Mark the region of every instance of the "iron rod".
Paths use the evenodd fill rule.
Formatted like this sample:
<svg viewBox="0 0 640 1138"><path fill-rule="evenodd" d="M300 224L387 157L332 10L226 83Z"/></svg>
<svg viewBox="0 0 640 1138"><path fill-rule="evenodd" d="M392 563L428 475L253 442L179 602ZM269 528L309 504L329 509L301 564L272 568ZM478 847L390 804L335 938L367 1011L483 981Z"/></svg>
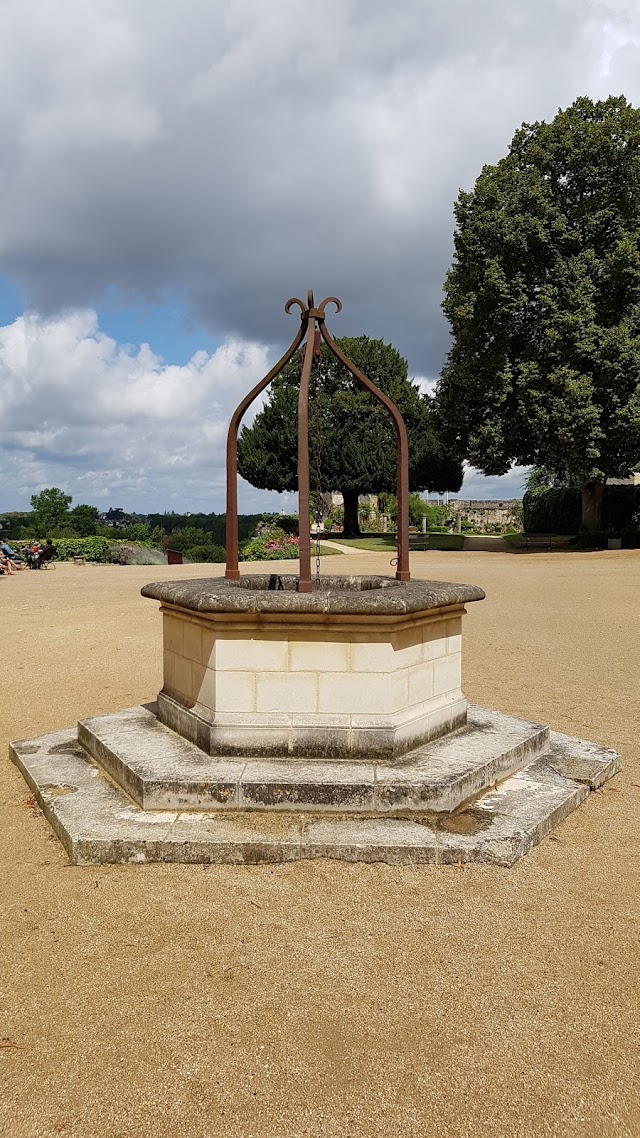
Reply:
<svg viewBox="0 0 640 1138"><path fill-rule="evenodd" d="M287 351L265 377L245 396L232 415L227 436L226 461L226 514L225 523L226 563L225 578L230 579L239 579L239 567L238 517L237 506L237 441L240 422L245 412L251 404L292 357L302 342L307 329L308 319L303 315L299 330Z"/></svg>
<svg viewBox="0 0 640 1138"><path fill-rule="evenodd" d="M309 399L310 377L314 354L315 328L315 319L312 315L309 321L303 366L300 381L298 408L298 505L299 527L299 569L298 592L307 593L312 591L311 568L310 518L310 477L309 454Z"/></svg>

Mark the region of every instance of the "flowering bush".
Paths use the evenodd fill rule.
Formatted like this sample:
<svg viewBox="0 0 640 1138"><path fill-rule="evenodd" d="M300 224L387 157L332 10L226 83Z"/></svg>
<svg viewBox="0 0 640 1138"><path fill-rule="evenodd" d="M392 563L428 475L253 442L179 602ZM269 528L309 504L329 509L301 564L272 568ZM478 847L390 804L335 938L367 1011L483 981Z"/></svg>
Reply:
<svg viewBox="0 0 640 1138"><path fill-rule="evenodd" d="M247 561L279 560L294 559L298 557L299 538L286 533L279 526L270 526L246 542L242 550L242 560Z"/></svg>

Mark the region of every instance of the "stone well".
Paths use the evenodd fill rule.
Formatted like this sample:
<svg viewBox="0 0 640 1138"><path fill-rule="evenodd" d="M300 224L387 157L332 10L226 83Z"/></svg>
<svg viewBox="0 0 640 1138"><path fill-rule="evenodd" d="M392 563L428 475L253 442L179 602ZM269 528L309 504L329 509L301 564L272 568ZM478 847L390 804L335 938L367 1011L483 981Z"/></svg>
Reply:
<svg viewBox="0 0 640 1138"><path fill-rule="evenodd" d="M313 593L297 593L294 575L247 575L236 581L208 579L150 584L141 592L160 601L163 618L164 676L157 709L160 721L211 755L392 759L466 724L467 704L461 688L461 632L465 603L485 597L480 587L432 581L399 582L386 576L324 576Z"/></svg>

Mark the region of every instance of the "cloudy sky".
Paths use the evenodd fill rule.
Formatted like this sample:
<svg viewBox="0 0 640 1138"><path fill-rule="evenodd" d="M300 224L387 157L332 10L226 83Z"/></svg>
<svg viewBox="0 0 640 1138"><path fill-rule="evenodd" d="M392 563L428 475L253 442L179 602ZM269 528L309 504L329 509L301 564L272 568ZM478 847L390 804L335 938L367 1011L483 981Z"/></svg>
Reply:
<svg viewBox="0 0 640 1138"><path fill-rule="evenodd" d="M640 6L633 0L326 0L319 6L290 0L182 0L180 4L134 0L3 0L0 15L0 509L21 509L42 486L59 485L80 502L142 510L223 509L223 441L231 408L267 368L297 323L282 312L287 296L335 293L345 305L332 324L335 335L365 332L391 341L409 360L411 373L429 383L438 375L447 347L447 326L440 312L442 280L452 253L452 204L460 187L470 188L483 163L499 160L520 123L548 117L580 95L623 94L640 103ZM464 496L507 496L520 491L521 471L500 480L468 473ZM269 496L244 485L240 508L260 508Z"/></svg>

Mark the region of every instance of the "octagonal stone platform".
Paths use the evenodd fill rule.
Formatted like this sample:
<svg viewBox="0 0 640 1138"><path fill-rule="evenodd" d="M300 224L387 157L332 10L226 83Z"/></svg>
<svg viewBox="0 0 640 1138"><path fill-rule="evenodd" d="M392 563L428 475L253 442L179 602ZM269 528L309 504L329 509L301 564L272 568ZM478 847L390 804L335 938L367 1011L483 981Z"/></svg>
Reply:
<svg viewBox="0 0 640 1138"><path fill-rule="evenodd" d="M233 792L225 800L218 783L213 797L211 780L198 788L204 754L156 722L150 708L133 708L62 731L12 744L10 753L74 865L159 862L251 864L321 858L409 865L448 865L475 862L510 867L621 768L616 752L483 709L471 708L469 728L428 746L441 747L439 768L423 769L419 795L403 799L404 809L384 797L372 800L336 803L323 797L317 770L311 781L305 764L290 763L288 788L304 793L274 802L255 781L239 779L235 787L250 786L259 794L239 804ZM474 727L493 739L493 765L483 762L479 748L474 754ZM341 779L339 761L330 781L332 788L352 785ZM271 789L284 787L280 773L275 771ZM180 752L182 760L178 777L171 764ZM454 809L448 809L466 790L471 794ZM78 737L105 761L95 761ZM504 742L502 769L496 750ZM485 792L472 793L481 781ZM298 766L298 783L291 768Z"/></svg>
<svg viewBox="0 0 640 1138"><path fill-rule="evenodd" d="M164 623L164 685L156 703L80 721L76 728L12 744L11 754L74 864L163 861L250 863L322 857L407 864L446 864L474 861L510 866L621 767L616 752L550 731L546 726L468 705L461 688L461 623L465 603L485 596L474 586L425 581L400 585L388 577L326 578L312 594L295 593L296 578L274 574L244 577L238 583L210 579L149 585L142 592L161 601Z"/></svg>
<svg viewBox="0 0 640 1138"><path fill-rule="evenodd" d="M465 725L468 706L461 689L462 619L465 603L483 599L485 593L477 586L428 581L401 583L387 576L321 577L320 588L308 594L295 592L297 578L287 575L246 575L238 581L210 579L149 584L142 595L160 600L163 617L164 677L158 701L158 719L211 755L310 758L340 758L366 762L397 757L428 741Z"/></svg>

